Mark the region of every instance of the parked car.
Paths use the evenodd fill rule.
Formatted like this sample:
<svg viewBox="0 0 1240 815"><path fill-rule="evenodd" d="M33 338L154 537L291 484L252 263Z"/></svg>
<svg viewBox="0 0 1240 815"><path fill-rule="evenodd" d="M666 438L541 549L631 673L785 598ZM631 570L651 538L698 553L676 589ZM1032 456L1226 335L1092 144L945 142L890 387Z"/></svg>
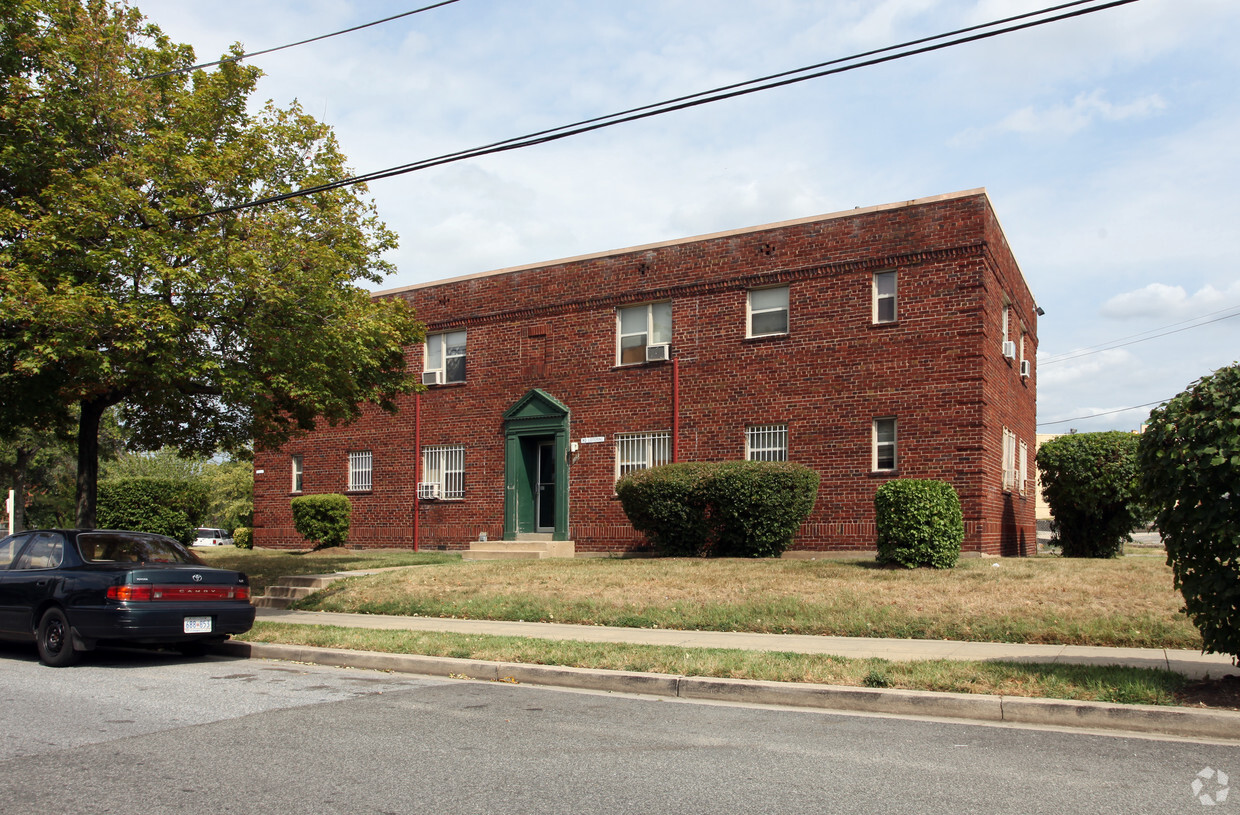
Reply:
<svg viewBox="0 0 1240 815"><path fill-rule="evenodd" d="M225 530L217 528L198 528L195 541L193 545L198 546L230 546L234 545L234 541L231 535Z"/></svg>
<svg viewBox="0 0 1240 815"><path fill-rule="evenodd" d="M172 646L188 655L204 654L208 646L251 629L255 614L245 573L210 567L180 542L161 535L119 530L35 530L17 533L0 540L0 638L35 641L41 662L51 666L69 666L97 644L114 642Z"/></svg>

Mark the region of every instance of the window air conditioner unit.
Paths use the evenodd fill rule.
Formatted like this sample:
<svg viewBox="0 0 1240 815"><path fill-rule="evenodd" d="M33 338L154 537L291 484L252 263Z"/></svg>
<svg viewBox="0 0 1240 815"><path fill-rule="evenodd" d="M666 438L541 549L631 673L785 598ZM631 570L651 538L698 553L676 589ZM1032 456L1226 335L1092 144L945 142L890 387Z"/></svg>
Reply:
<svg viewBox="0 0 1240 815"><path fill-rule="evenodd" d="M422 385L437 385L441 384L442 371L435 370L433 371L424 371L422 374Z"/></svg>
<svg viewBox="0 0 1240 815"><path fill-rule="evenodd" d="M418 498L424 500L434 500L440 498L440 484L431 482L419 482L418 487Z"/></svg>
<svg viewBox="0 0 1240 815"><path fill-rule="evenodd" d="M1022 360L1020 364L1020 375L1023 377L1029 377L1031 374L1031 362L1028 360Z"/></svg>
<svg viewBox="0 0 1240 815"><path fill-rule="evenodd" d="M670 346L666 344L648 345L645 350L646 361L667 361L670 356Z"/></svg>
<svg viewBox="0 0 1240 815"><path fill-rule="evenodd" d="M1002 353L1005 358L1014 360L1016 356L1016 342L1010 340L1003 342Z"/></svg>

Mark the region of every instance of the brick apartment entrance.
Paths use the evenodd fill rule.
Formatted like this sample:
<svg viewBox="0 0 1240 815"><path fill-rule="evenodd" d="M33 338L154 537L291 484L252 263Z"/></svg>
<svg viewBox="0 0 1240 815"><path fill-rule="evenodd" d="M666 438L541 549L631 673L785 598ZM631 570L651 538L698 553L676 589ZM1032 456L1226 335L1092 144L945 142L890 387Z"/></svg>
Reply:
<svg viewBox="0 0 1240 815"><path fill-rule="evenodd" d="M532 389L504 413L505 442L505 486L504 539L511 540L528 533L550 533L553 540L568 540L568 490L569 408L541 389Z"/></svg>

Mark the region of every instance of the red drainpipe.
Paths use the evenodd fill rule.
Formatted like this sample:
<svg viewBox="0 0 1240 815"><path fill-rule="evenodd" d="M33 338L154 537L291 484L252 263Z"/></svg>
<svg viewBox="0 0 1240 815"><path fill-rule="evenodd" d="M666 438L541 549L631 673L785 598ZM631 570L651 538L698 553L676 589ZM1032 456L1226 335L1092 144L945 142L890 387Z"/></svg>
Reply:
<svg viewBox="0 0 1240 815"><path fill-rule="evenodd" d="M421 396L420 392L415 394L414 410L415 432L415 486L413 502L413 542L415 553L419 550L419 486L421 474L420 435L420 404Z"/></svg>
<svg viewBox="0 0 1240 815"><path fill-rule="evenodd" d="M679 373L678 358L672 357L672 463L679 462Z"/></svg>

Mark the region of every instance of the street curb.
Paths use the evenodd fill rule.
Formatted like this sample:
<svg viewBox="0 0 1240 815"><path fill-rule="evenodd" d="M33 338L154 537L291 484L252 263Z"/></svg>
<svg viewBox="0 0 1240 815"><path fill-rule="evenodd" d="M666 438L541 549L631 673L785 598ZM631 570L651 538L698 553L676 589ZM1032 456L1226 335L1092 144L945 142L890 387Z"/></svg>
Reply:
<svg viewBox="0 0 1240 815"><path fill-rule="evenodd" d="M1235 740L1240 736L1240 712L1021 697L872 688L672 675L350 650L294 645L229 641L215 647L213 653L230 657L282 660L337 667L347 667L427 675L702 700L835 710L845 712L919 716L987 722L1049 726Z"/></svg>

